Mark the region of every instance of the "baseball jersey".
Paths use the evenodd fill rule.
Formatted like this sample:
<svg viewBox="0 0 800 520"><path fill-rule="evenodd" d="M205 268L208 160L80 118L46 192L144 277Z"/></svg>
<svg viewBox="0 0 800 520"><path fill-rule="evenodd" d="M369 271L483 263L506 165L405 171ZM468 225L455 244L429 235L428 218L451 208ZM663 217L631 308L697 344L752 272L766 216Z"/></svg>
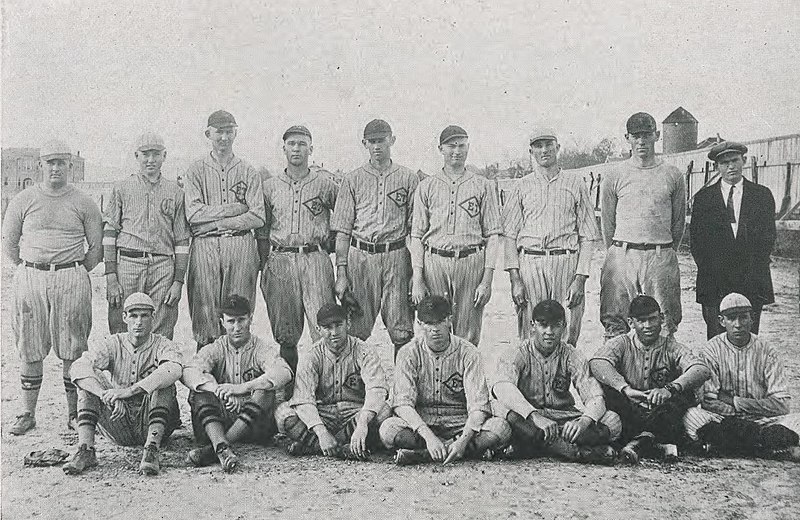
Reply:
<svg viewBox="0 0 800 520"><path fill-rule="evenodd" d="M249 163L234 156L226 166L221 166L210 152L209 154L192 164L187 171L184 179L185 209L187 220L191 226L225 219L230 230L245 230L259 228L265 222L264 203L261 177ZM231 209L231 204L245 204L249 208L247 213L236 215Z"/></svg>
<svg viewBox="0 0 800 520"><path fill-rule="evenodd" d="M400 349L397 355L394 386L393 407L408 406L414 408L427 425L448 426L458 422L478 432L486 416L491 416L488 392L479 358L477 347L462 338L451 334L449 346L442 352L433 352L425 343L423 338L418 336ZM411 425L416 430L420 425Z"/></svg>
<svg viewBox="0 0 800 520"><path fill-rule="evenodd" d="M393 242L404 239L410 233L413 210L413 196L420 179L418 174L405 167L392 163L387 171L379 171L368 162L345 176L339 189L335 210L331 220L331 227L333 231L349 234L360 240L375 243Z"/></svg>
<svg viewBox="0 0 800 520"><path fill-rule="evenodd" d="M71 367L70 374L73 384L82 379L97 377L96 371L109 371L111 375L111 383L114 388L125 388L136 384L149 394L155 390L173 384L177 379L170 381L162 380L156 370L163 363L172 362L182 366L182 356L179 345L159 334L152 334L147 342L136 348L128 339L127 333L118 333L105 338L102 342L91 345Z"/></svg>
<svg viewBox="0 0 800 520"><path fill-rule="evenodd" d="M35 185L19 193L11 200L4 216L3 226L4 246L7 255L15 263L22 261L55 264L86 261L87 268L92 269L102 259L102 216L98 207L88 195L71 185L67 185L62 192L55 194L39 185Z"/></svg>
<svg viewBox="0 0 800 520"><path fill-rule="evenodd" d="M324 245L329 238L330 230L330 216L336 204L337 186L329 177L312 170L306 177L300 180L291 179L284 171L264 182L264 202L266 209L266 224L256 231L256 238L261 239L269 239L274 243L281 246Z"/></svg>
<svg viewBox="0 0 800 520"><path fill-rule="evenodd" d="M103 215L106 225L117 231L116 247L165 255L171 255L175 252L174 246L177 242L189 239L191 235L185 213L183 190L176 183L160 177L154 184L141 174L134 174L114 184L109 201L104 209Z"/></svg>
<svg viewBox="0 0 800 520"><path fill-rule="evenodd" d="M292 373L287 363L281 358L277 345L271 345L259 337L252 334L250 341L237 349L231 344L227 335L223 335L197 352L188 363L183 373L183 381L192 391L197 391L198 386L210 382L237 384L247 382L266 374L274 387L281 387L291 381Z"/></svg>
<svg viewBox="0 0 800 520"><path fill-rule="evenodd" d="M704 388L705 397L716 400L721 390L734 394L734 412L741 415L766 416L774 415L771 408L764 408L758 404L758 400L767 398L790 399L789 385L783 362L777 350L753 333L747 345L740 347L730 343L725 332L709 340L702 352L702 357L711 372L711 377L706 382Z"/></svg>
<svg viewBox="0 0 800 520"><path fill-rule="evenodd" d="M696 356L685 346L678 342L672 337L659 337L655 343L649 347L642 344L633 330L628 333L609 339L603 347L595 353L592 359L603 359L609 361L632 388L642 391L663 387L677 378L694 365L704 366L700 358ZM615 389L620 391L624 384Z"/></svg>
<svg viewBox="0 0 800 520"><path fill-rule="evenodd" d="M635 243L663 244L672 242L677 245L681 240L684 230L686 210L686 188L682 174L677 168L660 161L652 167L638 168L631 159L610 170L604 177L601 184L601 193L602 231L607 248L613 240Z"/></svg>
<svg viewBox="0 0 800 520"><path fill-rule="evenodd" d="M453 250L484 244L489 236L502 234L502 225L495 182L467 171L460 175L449 175L442 170L436 174L421 180L415 193L411 237L421 239L424 244L430 247Z"/></svg>
<svg viewBox="0 0 800 520"><path fill-rule="evenodd" d="M356 337L348 336L346 344L341 352L336 354L327 346L324 338L316 341L309 351L303 353L299 360L294 393L289 405L294 406L306 404L319 405L334 405L343 401L365 404L363 409L377 413L384 404L388 393L388 385L378 357L373 348Z"/></svg>
<svg viewBox="0 0 800 520"><path fill-rule="evenodd" d="M597 380L591 375L586 357L571 345L561 342L550 355L545 356L536 348L533 338L521 342L510 357L498 356L495 362L495 369L489 374L489 383L491 387L502 382L508 382L516 386L534 409L575 410L575 401L570 389L570 383L574 384L583 402L603 396L602 388ZM598 421L601 417L591 417ZM530 414L531 409L523 418Z"/></svg>

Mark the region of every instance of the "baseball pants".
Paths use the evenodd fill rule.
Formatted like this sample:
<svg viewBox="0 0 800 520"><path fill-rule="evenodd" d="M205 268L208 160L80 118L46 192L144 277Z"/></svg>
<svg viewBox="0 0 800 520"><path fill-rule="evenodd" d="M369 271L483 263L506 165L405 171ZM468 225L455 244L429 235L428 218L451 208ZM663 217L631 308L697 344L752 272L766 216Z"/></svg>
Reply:
<svg viewBox="0 0 800 520"><path fill-rule="evenodd" d="M317 405L317 409L325 427L334 437L340 445L349 444L356 425L357 414L363 410L363 403L342 401L332 405ZM295 411L288 403L284 402L279 405L275 413L275 418L279 431L294 441L307 442L316 449L312 450L319 453L318 441L315 435L311 437L307 434L308 428L300 419ZM367 446L370 451L376 451L382 447L378 433L380 425L391 416L391 409L388 404L384 405L368 425Z"/></svg>
<svg viewBox="0 0 800 520"><path fill-rule="evenodd" d="M170 306L163 304L173 282L174 274L174 258L170 256L162 256L135 258L120 255L118 259L117 276L123 291L123 300L135 292L147 293L152 299L156 307L154 315L154 327L153 332L172 339L174 330L178 317L178 304ZM108 305L108 320L110 333L114 334L127 331L127 326L124 322L122 306L116 307Z"/></svg>
<svg viewBox="0 0 800 520"><path fill-rule="evenodd" d="M281 347L281 354L295 371L297 360L297 345L302 335L304 327L304 317L308 321L312 342L320 338L316 322L316 315L320 308L329 303L335 303L333 266L327 253L320 251L308 253L274 252L269 255L261 280L261 288L265 301L274 338Z"/></svg>
<svg viewBox="0 0 800 520"><path fill-rule="evenodd" d="M622 423L620 418L614 411L606 411L599 421L590 426L576 439L575 444L583 446L591 446L608 444L619 438L622 432ZM533 454L544 445L543 438L543 431L537 429L540 436L532 437L529 430L521 428L513 421L509 421L512 432L511 442L517 452L521 454L528 453ZM582 415L580 411L574 410L570 411L564 410L537 409L537 413L558 423L560 431L567 422L578 418Z"/></svg>
<svg viewBox="0 0 800 520"><path fill-rule="evenodd" d="M263 399L249 399L244 402L238 414L229 411L214 393L208 392L190 392L188 401L190 405L193 430L196 442L201 445L211 444L204 426L212 422L221 423L226 431L231 427L236 420L240 419L248 425L250 429L245 441L264 445L269 443L277 431L274 418L275 408L275 391L261 392Z"/></svg>
<svg viewBox="0 0 800 520"><path fill-rule="evenodd" d="M386 327L392 342L396 345L403 345L411 340L414 334L413 323L413 311L409 301L409 284L412 272L409 250L404 248L384 253L370 253L351 246L348 256L348 276L351 282L353 295L360 305L363 312L363 316L351 318L351 334L366 341L372 333L376 318L379 312Z"/></svg>
<svg viewBox="0 0 800 520"><path fill-rule="evenodd" d="M656 442L678 444L684 440L684 433L683 419L688 409L696 405L697 400L693 392L687 391L675 395L666 402L658 406L648 407L633 402L618 391L604 385L603 387L607 409L616 413L622 421L622 433L620 440L626 443L640 436L641 432L648 432L654 435Z"/></svg>
<svg viewBox="0 0 800 520"><path fill-rule="evenodd" d="M252 233L240 236L214 237L197 237L192 240L187 280L188 301L194 338L199 345L209 344L222 335L219 312L219 305L222 299L233 294L237 294L247 299L254 305L259 262L258 254L255 240Z"/></svg>
<svg viewBox="0 0 800 520"><path fill-rule="evenodd" d="M511 427L506 420L498 417L490 417L483 424L480 431L476 433L473 441L488 433L493 435L499 440L493 448L499 448L507 445L512 435ZM412 431L408 423L399 417L394 416L385 420L380 428L380 439L388 449L396 449L395 440L398 434L404 430ZM442 425L432 424L428 425L438 438L448 445L459 437L463 431L465 423L453 424L446 422ZM413 449L423 449L427 447L424 440L417 432L413 432L417 444Z"/></svg>
<svg viewBox="0 0 800 520"><path fill-rule="evenodd" d="M719 307L721 300L712 305L702 304L702 313L707 329L707 339L710 339L719 334L726 332L725 328L720 324L719 317ZM761 313L762 313L763 305L759 303L752 305L751 313L753 321L751 328L751 332L757 335L759 330Z"/></svg>
<svg viewBox="0 0 800 520"><path fill-rule="evenodd" d="M698 406L689 409L685 415L683 421L686 433L691 440L698 440L698 432L702 427L712 423L720 423L727 417L722 415L706 410ZM762 427L778 424L784 426L790 430L800 435L800 413L794 413L790 414L770 417L748 419L749 421Z"/></svg>
<svg viewBox="0 0 800 520"><path fill-rule="evenodd" d="M485 262L485 249L461 259L441 256L426 250L424 257L424 278L430 294L446 297L451 303L453 308L453 333L477 346L481 335L483 307L477 308L473 305L475 291L483 277Z"/></svg>
<svg viewBox="0 0 800 520"><path fill-rule="evenodd" d="M627 321L629 305L633 298L640 294L652 296L659 304L665 316L665 329L668 334L674 333L681 321L680 274L676 251L670 247L648 250L639 250L613 246L607 250L606 260L601 271L600 319L605 328L605 337L610 338L629 332L629 327Z"/></svg>
<svg viewBox="0 0 800 520"><path fill-rule="evenodd" d="M63 360L74 361L88 348L87 342L92 323L91 287L88 273L82 265L54 271L43 271L21 264L16 267L13 282L13 289L15 298L13 328L20 359L23 363L34 363L44 360L52 347L57 357Z"/></svg>
<svg viewBox="0 0 800 520"><path fill-rule="evenodd" d="M566 299L577 269L578 253L571 254L539 256L519 253L519 270L527 294L528 304L521 310L519 317L519 335L521 339L531 338L532 330L531 321L533 307L540 302L549 299L556 300L564 306L567 316L567 342L572 345L576 345L581 329L581 323L585 307L585 299L579 305L568 309Z"/></svg>

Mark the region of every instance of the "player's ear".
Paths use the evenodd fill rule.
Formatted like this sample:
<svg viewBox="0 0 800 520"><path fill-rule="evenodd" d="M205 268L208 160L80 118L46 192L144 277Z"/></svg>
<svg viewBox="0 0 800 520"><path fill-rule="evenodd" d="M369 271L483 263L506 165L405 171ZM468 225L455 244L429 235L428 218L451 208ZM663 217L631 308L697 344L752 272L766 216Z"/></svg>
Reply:
<svg viewBox="0 0 800 520"><path fill-rule="evenodd" d="M207 128L204 133L207 138L210 138L210 128Z"/></svg>
<svg viewBox="0 0 800 520"><path fill-rule="evenodd" d="M660 139L661 132L657 130L655 132L655 141L659 141Z"/></svg>
<svg viewBox="0 0 800 520"><path fill-rule="evenodd" d="M310 156L313 152L313 144L309 143L308 150L309 150L309 154Z"/></svg>
<svg viewBox="0 0 800 520"><path fill-rule="evenodd" d="M396 140L396 136L394 135L390 135L388 139L389 145L389 146L393 146L395 144Z"/></svg>
<svg viewBox="0 0 800 520"><path fill-rule="evenodd" d="M722 314L718 315L718 320L721 327L725 328L724 320Z"/></svg>
<svg viewBox="0 0 800 520"><path fill-rule="evenodd" d="M167 153L166 149L162 151L162 159L166 161Z"/></svg>
<svg viewBox="0 0 800 520"><path fill-rule="evenodd" d="M368 149L368 147L369 143L368 143L367 139L362 139L362 143L364 147Z"/></svg>

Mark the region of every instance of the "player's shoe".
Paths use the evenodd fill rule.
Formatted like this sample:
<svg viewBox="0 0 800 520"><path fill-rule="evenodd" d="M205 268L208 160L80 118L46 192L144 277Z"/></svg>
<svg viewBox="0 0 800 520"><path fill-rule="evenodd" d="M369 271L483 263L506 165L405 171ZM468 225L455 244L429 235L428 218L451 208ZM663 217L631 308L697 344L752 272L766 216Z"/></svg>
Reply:
<svg viewBox="0 0 800 520"><path fill-rule="evenodd" d="M593 464L608 465L613 465L617 457L617 453L615 449L608 445L596 445L598 446L585 447L581 447L578 459L579 461Z"/></svg>
<svg viewBox="0 0 800 520"><path fill-rule="evenodd" d="M223 470L227 473L231 473L235 471L238 465L238 458L231 448L227 443L220 443L216 448L216 454L219 460Z"/></svg>
<svg viewBox="0 0 800 520"><path fill-rule="evenodd" d="M412 465L431 461L430 453L425 449L415 450L399 448L396 452L394 461L396 465L403 466L408 465Z"/></svg>
<svg viewBox="0 0 800 520"><path fill-rule="evenodd" d="M69 475L76 475L81 473L87 469L98 465L95 448L94 447L88 448L86 444L82 444L71 460L63 466L63 471Z"/></svg>
<svg viewBox="0 0 800 520"><path fill-rule="evenodd" d="M151 476L158 475L160 471L159 449L157 445L151 442L144 449L142 459L139 468L139 473L143 475L147 475Z"/></svg>
<svg viewBox="0 0 800 520"><path fill-rule="evenodd" d="M662 458L666 462L675 462L679 460L677 445L673 444L665 443L667 444L655 444L655 447L659 452Z"/></svg>
<svg viewBox="0 0 800 520"><path fill-rule="evenodd" d="M779 424L772 424L762 428L759 434L759 439L760 443L764 448L774 450L782 450L792 446L796 446L800 440L797 433L783 425Z"/></svg>
<svg viewBox="0 0 800 520"><path fill-rule="evenodd" d="M36 426L36 421L33 415L29 412L24 412L16 417L16 419L14 423L9 430L9 433L13 435L23 435Z"/></svg>
<svg viewBox="0 0 800 520"><path fill-rule="evenodd" d="M187 462L195 467L204 467L216 463L218 460L214 447L210 444L199 448L195 448L190 450L187 456Z"/></svg>

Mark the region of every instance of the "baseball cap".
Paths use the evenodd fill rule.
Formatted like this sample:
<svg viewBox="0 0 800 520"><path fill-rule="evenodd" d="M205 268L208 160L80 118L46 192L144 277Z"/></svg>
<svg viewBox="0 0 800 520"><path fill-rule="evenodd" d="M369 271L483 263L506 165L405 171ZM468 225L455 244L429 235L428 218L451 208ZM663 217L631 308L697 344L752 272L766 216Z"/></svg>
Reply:
<svg viewBox="0 0 800 520"><path fill-rule="evenodd" d="M124 302L123 307L124 313L134 309L148 309L154 311L155 307L154 303L150 296L144 293L136 292L127 297Z"/></svg>
<svg viewBox="0 0 800 520"><path fill-rule="evenodd" d="M317 313L316 317L318 326L326 327L334 323L340 323L346 321L347 317L347 311L340 305L332 303L327 303Z"/></svg>
<svg viewBox="0 0 800 520"><path fill-rule="evenodd" d="M251 314L252 310L249 300L237 294L233 294L223 299L219 308L220 314L225 314L231 316L242 316Z"/></svg>
<svg viewBox="0 0 800 520"><path fill-rule="evenodd" d="M147 132L138 137L136 144L136 151L158 150L161 151L165 150L164 140L158 134L151 132Z"/></svg>
<svg viewBox="0 0 800 520"><path fill-rule="evenodd" d="M222 110L218 110L211 114L208 118L208 122L207 126L210 127L219 128L234 127L238 126L233 115L226 111Z"/></svg>
<svg viewBox="0 0 800 520"><path fill-rule="evenodd" d="M732 153L740 154L744 156L747 153L748 149L744 144L732 141L724 141L712 147L708 154L708 158L713 161L717 161L720 156Z"/></svg>
<svg viewBox="0 0 800 520"><path fill-rule="evenodd" d="M288 136L292 134L298 134L307 136L310 139L312 139L312 135L306 126L300 125L295 125L290 127L283 133L282 140L285 141Z"/></svg>
<svg viewBox="0 0 800 520"><path fill-rule="evenodd" d="M417 317L421 322L429 324L439 323L452 314L452 308L450 302L444 297L436 295L429 295L422 299L417 306Z"/></svg>
<svg viewBox="0 0 800 520"><path fill-rule="evenodd" d="M453 139L458 138L464 138L469 137L467 133L464 129L459 126L455 125L449 125L444 129L440 135L439 144L443 144Z"/></svg>
<svg viewBox="0 0 800 520"><path fill-rule="evenodd" d="M557 140L557 135L554 129L547 127L536 127L531 132L529 140L529 144L533 144L535 141L544 139L551 140Z"/></svg>
<svg viewBox="0 0 800 520"><path fill-rule="evenodd" d="M71 152L69 146L62 141L56 140L50 140L40 149L40 159L44 161L56 158L71 158Z"/></svg>
<svg viewBox="0 0 800 520"><path fill-rule="evenodd" d="M532 309L532 320L547 323L556 323L562 321L566 321L565 309L560 303L554 300L545 300L539 303Z"/></svg>
<svg viewBox="0 0 800 520"><path fill-rule="evenodd" d="M629 316L635 318L647 316L656 312L661 312L661 309L658 303L653 297L646 295L637 295L631 302L629 308Z"/></svg>
<svg viewBox="0 0 800 520"><path fill-rule="evenodd" d="M657 129L655 119L650 114L643 112L638 112L629 117L626 124L627 133L632 134L644 132L655 132Z"/></svg>
<svg viewBox="0 0 800 520"><path fill-rule="evenodd" d="M730 293L723 298L720 304L719 310L721 314L734 309L751 309L752 307L751 302L744 295L737 293Z"/></svg>
<svg viewBox="0 0 800 520"><path fill-rule="evenodd" d="M363 137L365 139L371 139L389 136L392 134L392 130L390 126L386 121L379 119L374 119L367 124L364 130Z"/></svg>

